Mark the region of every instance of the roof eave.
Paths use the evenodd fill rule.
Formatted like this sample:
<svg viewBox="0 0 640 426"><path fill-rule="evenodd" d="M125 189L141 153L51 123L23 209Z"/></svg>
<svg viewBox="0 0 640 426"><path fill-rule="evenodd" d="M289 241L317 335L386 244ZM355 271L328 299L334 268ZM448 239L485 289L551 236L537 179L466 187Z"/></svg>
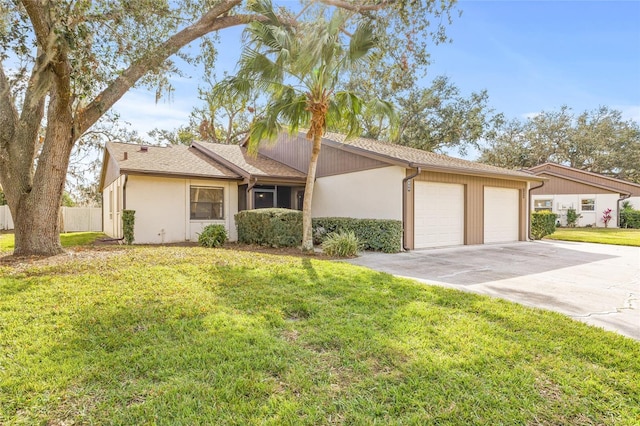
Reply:
<svg viewBox="0 0 640 426"><path fill-rule="evenodd" d="M281 183L285 183L300 184L304 185L306 182L306 177L292 177L280 176L258 175L252 175L253 180L260 184L275 183L273 184Z"/></svg>
<svg viewBox="0 0 640 426"><path fill-rule="evenodd" d="M499 173L488 171L468 169L466 168L451 166L437 166L426 164L412 163L411 167L419 167L424 171L429 171L460 174L470 176L487 177L506 180L511 180L527 182L533 181L538 182L548 181L550 179L534 175L526 176L516 175L505 173Z"/></svg>
<svg viewBox="0 0 640 426"><path fill-rule="evenodd" d="M544 181L549 180L532 174L529 176L521 176L508 174L496 173L485 171L452 166L437 166L430 164L410 162L386 155L372 152L363 148L357 147L347 144L323 138L323 142L329 146L369 158L378 160L389 164L403 167L414 168L420 167L424 171L432 171L462 174L472 176L492 177L502 179L524 181Z"/></svg>
<svg viewBox="0 0 640 426"><path fill-rule="evenodd" d="M120 169L120 174L139 175L162 177L183 178L202 178L207 179L230 180L242 180L242 176L235 176L213 175L193 173L172 172L152 170L126 169Z"/></svg>
<svg viewBox="0 0 640 426"><path fill-rule="evenodd" d="M618 188L615 188L581 179L568 176L543 170L538 173L542 174L546 174L561 179L565 179L574 182L589 186L606 190L615 193L622 194L630 196L632 192L626 192Z"/></svg>

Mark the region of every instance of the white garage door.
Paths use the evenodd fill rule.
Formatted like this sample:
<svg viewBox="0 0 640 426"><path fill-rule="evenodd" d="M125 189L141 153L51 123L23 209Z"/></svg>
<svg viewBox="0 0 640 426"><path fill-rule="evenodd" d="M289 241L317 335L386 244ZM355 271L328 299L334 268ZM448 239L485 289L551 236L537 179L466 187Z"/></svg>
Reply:
<svg viewBox="0 0 640 426"><path fill-rule="evenodd" d="M421 248L458 245L464 244L464 185L415 181L414 232L414 248Z"/></svg>
<svg viewBox="0 0 640 426"><path fill-rule="evenodd" d="M488 187L484 187L484 243L490 243L518 241L519 231L519 190L515 189Z"/></svg>

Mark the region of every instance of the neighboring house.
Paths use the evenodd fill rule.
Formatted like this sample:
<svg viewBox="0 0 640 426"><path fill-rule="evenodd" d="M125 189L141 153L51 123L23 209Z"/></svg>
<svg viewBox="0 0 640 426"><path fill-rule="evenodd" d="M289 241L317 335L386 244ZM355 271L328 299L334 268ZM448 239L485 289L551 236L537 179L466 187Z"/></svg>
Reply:
<svg viewBox="0 0 640 426"><path fill-rule="evenodd" d="M611 209L612 218L608 225L610 227L618 227L618 217L621 203L627 199L636 209L640 209L640 184L633 183L618 179L553 163L545 163L528 169L531 173L548 179L543 186L532 189L532 210L538 211L547 210L559 215L559 220L562 226L567 225L567 211L572 208L581 216L578 220L577 226L587 226L604 227L603 214L606 209Z"/></svg>
<svg viewBox="0 0 640 426"><path fill-rule="evenodd" d="M359 138L345 142L343 135L328 133L323 138L323 145L318 164L312 211L313 217L346 217L401 220L404 226L404 248L409 249L526 240L528 233L529 189L545 179L525 173L463 160L393 144ZM196 240L198 232L209 223L225 224L233 241L237 238L233 215L239 210L268 207L302 208L306 172L312 146L302 133L293 136L283 133L274 144L263 144L257 156L248 155L246 147L196 142L191 146L151 147L109 142L106 147L100 186L103 193L104 231L114 237L122 237L121 210L126 209L136 210L135 241L139 243L161 243Z"/></svg>

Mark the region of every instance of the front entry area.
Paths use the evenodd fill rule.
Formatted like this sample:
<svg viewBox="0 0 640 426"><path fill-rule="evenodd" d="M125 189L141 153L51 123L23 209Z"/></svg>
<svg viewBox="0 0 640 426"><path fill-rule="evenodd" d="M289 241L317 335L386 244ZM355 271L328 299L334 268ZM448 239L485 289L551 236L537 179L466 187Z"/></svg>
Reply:
<svg viewBox="0 0 640 426"><path fill-rule="evenodd" d="M465 202L464 198L465 188L462 184L416 181L414 199L415 210L414 215L414 244L416 249L423 248L464 245L464 220Z"/></svg>

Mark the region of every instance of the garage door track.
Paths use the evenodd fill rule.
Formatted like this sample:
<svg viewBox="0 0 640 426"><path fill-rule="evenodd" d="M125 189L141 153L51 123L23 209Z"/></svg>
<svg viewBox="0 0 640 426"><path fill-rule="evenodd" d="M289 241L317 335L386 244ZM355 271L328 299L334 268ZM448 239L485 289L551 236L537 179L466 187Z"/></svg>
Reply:
<svg viewBox="0 0 640 426"><path fill-rule="evenodd" d="M348 262L395 275L412 278L428 283L499 297L526 305L557 311L579 320L640 340L640 247L633 247L553 241L537 241L495 245L463 246L452 248L419 250L396 254L386 254L369 252Z"/></svg>

